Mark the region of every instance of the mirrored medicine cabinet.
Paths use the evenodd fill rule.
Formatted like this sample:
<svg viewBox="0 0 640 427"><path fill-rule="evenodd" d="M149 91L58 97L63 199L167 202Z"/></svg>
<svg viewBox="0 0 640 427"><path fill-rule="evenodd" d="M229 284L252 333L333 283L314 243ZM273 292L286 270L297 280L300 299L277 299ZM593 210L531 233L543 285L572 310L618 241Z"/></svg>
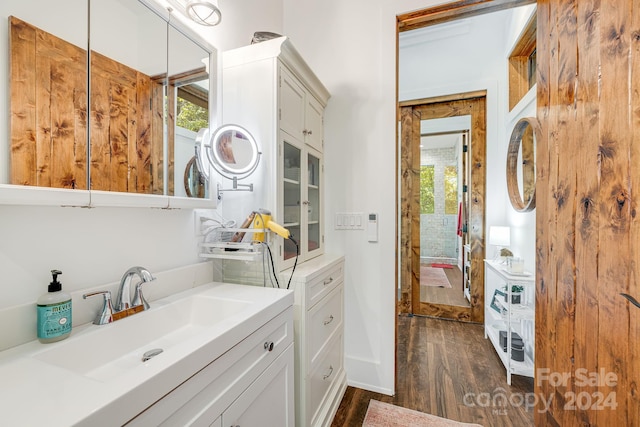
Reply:
<svg viewBox="0 0 640 427"><path fill-rule="evenodd" d="M196 134L202 128L215 127L217 99L217 60L215 48L204 41L174 14L151 0L66 0L62 2L44 2L40 0L8 0L0 5L0 53L9 66L0 67L0 80L9 84L0 88L7 102L0 104L0 128L5 136L0 142L0 203L92 206L215 207L215 198L211 197L207 180L201 179L194 161Z"/></svg>

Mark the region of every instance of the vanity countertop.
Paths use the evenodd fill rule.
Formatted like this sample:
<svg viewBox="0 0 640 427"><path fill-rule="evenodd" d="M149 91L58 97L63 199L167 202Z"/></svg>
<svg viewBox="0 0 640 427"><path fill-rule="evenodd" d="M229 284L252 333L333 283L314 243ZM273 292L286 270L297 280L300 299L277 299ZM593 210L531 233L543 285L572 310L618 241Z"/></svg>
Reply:
<svg viewBox="0 0 640 427"><path fill-rule="evenodd" d="M155 301L149 310L107 325L87 324L74 329L68 339L47 345L35 341L0 352L0 410L4 425L32 425L65 426L76 425L105 426L122 425L172 390L175 386L191 376L241 341L261 326L293 304L293 292L281 289L218 283L210 283ZM156 347L164 348L162 353L145 362L141 361L143 352ZM212 313L207 304L215 300L219 307L218 314ZM124 349L113 358L111 354L120 348Z"/></svg>

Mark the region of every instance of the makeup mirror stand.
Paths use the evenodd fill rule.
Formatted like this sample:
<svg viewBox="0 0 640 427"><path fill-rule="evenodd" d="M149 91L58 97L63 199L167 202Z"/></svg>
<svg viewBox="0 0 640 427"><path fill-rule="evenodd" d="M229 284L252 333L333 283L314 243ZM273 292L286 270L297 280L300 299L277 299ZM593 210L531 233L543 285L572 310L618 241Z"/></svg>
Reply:
<svg viewBox="0 0 640 427"><path fill-rule="evenodd" d="M238 177L233 177L232 180L233 183L232 188L226 188L228 189L221 188L221 186L218 182L217 189L217 194L218 200L222 200L222 192L231 191L246 191L253 192L253 183L247 184L238 183Z"/></svg>

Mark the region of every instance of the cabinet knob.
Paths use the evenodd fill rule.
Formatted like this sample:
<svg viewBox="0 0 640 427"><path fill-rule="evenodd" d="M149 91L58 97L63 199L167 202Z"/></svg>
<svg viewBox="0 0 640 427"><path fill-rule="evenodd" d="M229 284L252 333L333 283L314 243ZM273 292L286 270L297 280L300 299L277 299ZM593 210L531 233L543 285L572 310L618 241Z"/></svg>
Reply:
<svg viewBox="0 0 640 427"><path fill-rule="evenodd" d="M333 373L333 369L332 365L329 366L329 370L328 374L324 375L323 376L323 380L325 380L329 378L332 374Z"/></svg>
<svg viewBox="0 0 640 427"><path fill-rule="evenodd" d="M307 133L307 135L312 135L312 130L308 130Z"/></svg>
<svg viewBox="0 0 640 427"><path fill-rule="evenodd" d="M270 352L273 350L274 346L274 342L272 341L268 341L264 343L264 349Z"/></svg>
<svg viewBox="0 0 640 427"><path fill-rule="evenodd" d="M325 326L329 324L334 320L334 316L332 315L330 315L328 319L323 322L323 323Z"/></svg>
<svg viewBox="0 0 640 427"><path fill-rule="evenodd" d="M324 281L323 283L324 285L328 285L328 284L332 283L333 279L331 276L330 278Z"/></svg>

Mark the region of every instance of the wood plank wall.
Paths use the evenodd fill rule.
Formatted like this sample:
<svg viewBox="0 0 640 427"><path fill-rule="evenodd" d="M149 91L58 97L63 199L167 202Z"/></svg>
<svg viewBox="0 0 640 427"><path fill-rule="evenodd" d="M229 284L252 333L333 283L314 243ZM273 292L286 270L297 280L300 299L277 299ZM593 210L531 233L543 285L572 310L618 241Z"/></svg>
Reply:
<svg viewBox="0 0 640 427"><path fill-rule="evenodd" d="M11 75L10 94L12 100L10 120L11 132L11 183L25 185L86 189L87 115L86 95L87 89L86 52L24 22L11 17L10 40L11 52L10 71Z"/></svg>
<svg viewBox="0 0 640 427"><path fill-rule="evenodd" d="M91 59L91 155L91 189L125 192L163 194L163 143L162 126L164 114L163 86L148 76L96 52L92 52Z"/></svg>
<svg viewBox="0 0 640 427"><path fill-rule="evenodd" d="M640 299L640 226L636 217L640 189L640 4L633 2L590 0L538 0L537 56L538 60L538 116L543 136L537 144L537 230L536 370L535 393L552 403L547 411L540 402L535 413L536 426L640 426L640 312L618 294L627 293ZM584 380L584 375L591 375L592 381Z"/></svg>
<svg viewBox="0 0 640 427"><path fill-rule="evenodd" d="M11 16L10 42L11 52L11 120L11 168L10 179L12 184L62 188L87 189L87 56L86 51L16 18ZM163 155L164 91L162 83L96 52L92 52L91 103L91 189L126 192L163 194Z"/></svg>

